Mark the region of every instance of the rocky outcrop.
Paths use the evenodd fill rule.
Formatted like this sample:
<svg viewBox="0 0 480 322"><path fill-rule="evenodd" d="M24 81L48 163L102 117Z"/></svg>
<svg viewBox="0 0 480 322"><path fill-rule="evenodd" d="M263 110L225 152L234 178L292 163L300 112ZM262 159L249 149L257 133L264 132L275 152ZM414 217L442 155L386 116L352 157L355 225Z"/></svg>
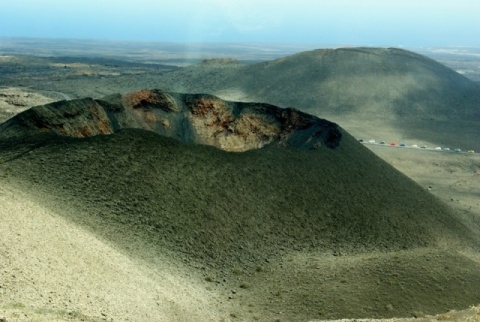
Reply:
<svg viewBox="0 0 480 322"><path fill-rule="evenodd" d="M334 149L340 142L342 134L337 125L291 108L285 109L266 104L252 103L229 102L210 95L169 93L159 90L142 90L122 96L119 94L96 100L88 98L69 101L63 101L35 107L16 116L0 126L0 134L10 136L30 134L42 131L64 136L81 137L110 134L124 128L133 128L144 129L188 143L211 145L226 151L239 152L261 148L268 145L299 147L314 149L324 146Z"/></svg>

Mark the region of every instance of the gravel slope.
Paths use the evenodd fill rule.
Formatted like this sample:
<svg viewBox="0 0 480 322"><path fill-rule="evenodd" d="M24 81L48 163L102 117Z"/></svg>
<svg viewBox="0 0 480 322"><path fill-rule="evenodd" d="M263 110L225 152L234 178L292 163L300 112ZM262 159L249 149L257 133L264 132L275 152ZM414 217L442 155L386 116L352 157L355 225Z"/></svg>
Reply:
<svg viewBox="0 0 480 322"><path fill-rule="evenodd" d="M9 321L61 321L66 320L93 321L184 321L193 319L201 321L219 320L219 313L215 307L218 299L192 278L192 271L167 256L157 255L155 268L128 256L119 248L67 220L58 213L37 202L16 182L1 179L0 192L0 216L2 220L0 228L0 316ZM67 213L70 209L67 204L61 210Z"/></svg>
<svg viewBox="0 0 480 322"><path fill-rule="evenodd" d="M15 184L37 204L61 216L62 220L106 243L110 248L98 252L98 266L91 266L90 274L104 273L108 276L88 279L77 290L77 285L65 278L57 285L57 273L72 269L77 282L82 278L74 272L77 266L83 271L88 269L73 260L86 256L85 263L96 252L72 252L56 266L44 270L53 273L45 279L45 287L59 293L53 303L28 296L38 293L33 285L24 295L20 291L28 288L13 287L9 274L4 279L7 303L17 303L49 310L68 309L94 318L101 317L102 312L119 320L127 320L131 311L149 321L147 314L176 318L171 312L177 312L179 321L196 314L205 320L220 319L273 321L277 319L289 321L329 318L407 317L441 313L451 309L463 309L480 302L480 264L464 252L479 247L475 234L460 223L454 212L375 156L346 133L339 148L308 151L275 148L236 153L229 153L210 147L182 143L141 130L124 130L112 135L81 139L35 139L31 150L29 141L2 142L0 174L3 188ZM27 258L37 258L46 249L52 258L43 260L55 266L60 249L33 248L42 242L34 238L30 241L5 237L5 249L16 249L16 243L28 243L23 248ZM98 307L89 309L87 296L97 296ZM83 239L67 249L85 250L87 244ZM160 291L160 310L153 314L151 308ZM23 202L4 189L16 207ZM97 290L101 279L106 279L106 291ZM11 266L23 269L32 265L23 262ZM61 236L69 236L68 229L60 226ZM57 233L40 237L57 240ZM141 294L132 298L132 291L137 289ZM15 232L13 223L4 229ZM65 306L65 299L71 299L74 304ZM31 275L22 273L24 280L29 281ZM28 236L41 229L32 227ZM169 301L172 297L178 300L175 305ZM60 245L70 244L64 238ZM7 253L7 259L18 256Z"/></svg>

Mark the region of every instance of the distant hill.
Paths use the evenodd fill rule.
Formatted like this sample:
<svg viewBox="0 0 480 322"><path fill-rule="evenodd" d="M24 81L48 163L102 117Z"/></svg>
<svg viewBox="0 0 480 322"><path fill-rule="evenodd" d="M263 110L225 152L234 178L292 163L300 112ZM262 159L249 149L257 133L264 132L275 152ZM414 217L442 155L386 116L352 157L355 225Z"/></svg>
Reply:
<svg viewBox="0 0 480 322"><path fill-rule="evenodd" d="M474 82L431 59L408 51L396 49L362 48L349 48L351 49L319 50L302 53L246 69L252 73L256 70L255 77L257 84L269 84L264 87L256 87L251 81L249 91L282 106L296 104L317 114L324 114L332 116L341 115L369 118L375 117L387 119L406 118L426 118L433 117L440 120L459 119L469 116L476 116L480 121L480 112L477 107L480 100L479 89ZM292 93L297 97L293 98Z"/></svg>
<svg viewBox="0 0 480 322"><path fill-rule="evenodd" d="M377 157L336 124L291 109L285 110L269 105L226 102L208 95L183 95L152 90L113 96L101 100L83 99L37 107L22 113L0 126L0 179L21 184L34 199L112 244L130 256L154 265L155 254L170 254L212 283L211 290L226 301L222 307L243 307L242 318L251 319L256 315L270 321L281 311L285 320L298 321L314 318L373 317L410 316L412 311L421 308L423 313L437 313L450 308L464 308L480 301L478 264L454 250L458 247L479 248L478 234L460 223L453 211L411 180ZM238 143L245 148L234 154Z"/></svg>
<svg viewBox="0 0 480 322"><path fill-rule="evenodd" d="M386 124L398 130L406 138L424 138L438 143L459 144L464 148L469 147L480 148L477 138L480 134L480 86L472 81L430 58L405 50L392 48L339 48L304 52L283 58L252 65L241 65L231 62L195 65L160 77L157 85L169 90L212 93L226 99L265 102L285 107L293 106L314 115L330 119L350 129L362 132L361 125L353 124L351 120L372 122L371 126L382 126Z"/></svg>

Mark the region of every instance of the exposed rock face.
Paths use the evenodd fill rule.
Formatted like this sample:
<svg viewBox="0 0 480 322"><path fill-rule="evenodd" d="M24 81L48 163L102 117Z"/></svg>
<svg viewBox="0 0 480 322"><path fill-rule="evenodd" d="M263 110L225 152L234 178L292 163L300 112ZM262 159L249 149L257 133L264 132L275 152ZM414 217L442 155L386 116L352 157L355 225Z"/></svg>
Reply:
<svg viewBox="0 0 480 322"><path fill-rule="evenodd" d="M138 128L153 131L162 135L175 138L187 143L194 143L210 145L226 151L239 152L261 148L270 144L281 146L291 146L315 149L323 145L333 149L339 144L342 134L337 125L293 109L283 109L267 104L228 102L209 95L189 95L164 92L160 90L142 90L122 96L118 94L100 100L86 99L59 102L35 107L20 114L0 126L1 135L21 135L39 131L50 132L60 135L76 137L88 137L103 134L110 134L123 128Z"/></svg>

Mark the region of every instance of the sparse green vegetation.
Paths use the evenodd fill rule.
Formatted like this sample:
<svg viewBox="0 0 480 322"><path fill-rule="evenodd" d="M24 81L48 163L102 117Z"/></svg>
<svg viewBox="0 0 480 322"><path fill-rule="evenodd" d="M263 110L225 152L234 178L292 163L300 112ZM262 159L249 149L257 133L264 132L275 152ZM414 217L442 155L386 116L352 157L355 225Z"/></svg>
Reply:
<svg viewBox="0 0 480 322"><path fill-rule="evenodd" d="M243 289L247 289L251 288L252 284L251 286L251 283L247 282L243 282L238 286Z"/></svg>
<svg viewBox="0 0 480 322"><path fill-rule="evenodd" d="M205 276L205 281L209 282L213 282L214 281L213 278L214 277L208 276L206 278Z"/></svg>
<svg viewBox="0 0 480 322"><path fill-rule="evenodd" d="M14 302L3 306L3 308L8 309L24 309L26 308L25 304L18 302Z"/></svg>
<svg viewBox="0 0 480 322"><path fill-rule="evenodd" d="M232 272L235 275L243 275L245 272L243 268L237 267L233 269Z"/></svg>

